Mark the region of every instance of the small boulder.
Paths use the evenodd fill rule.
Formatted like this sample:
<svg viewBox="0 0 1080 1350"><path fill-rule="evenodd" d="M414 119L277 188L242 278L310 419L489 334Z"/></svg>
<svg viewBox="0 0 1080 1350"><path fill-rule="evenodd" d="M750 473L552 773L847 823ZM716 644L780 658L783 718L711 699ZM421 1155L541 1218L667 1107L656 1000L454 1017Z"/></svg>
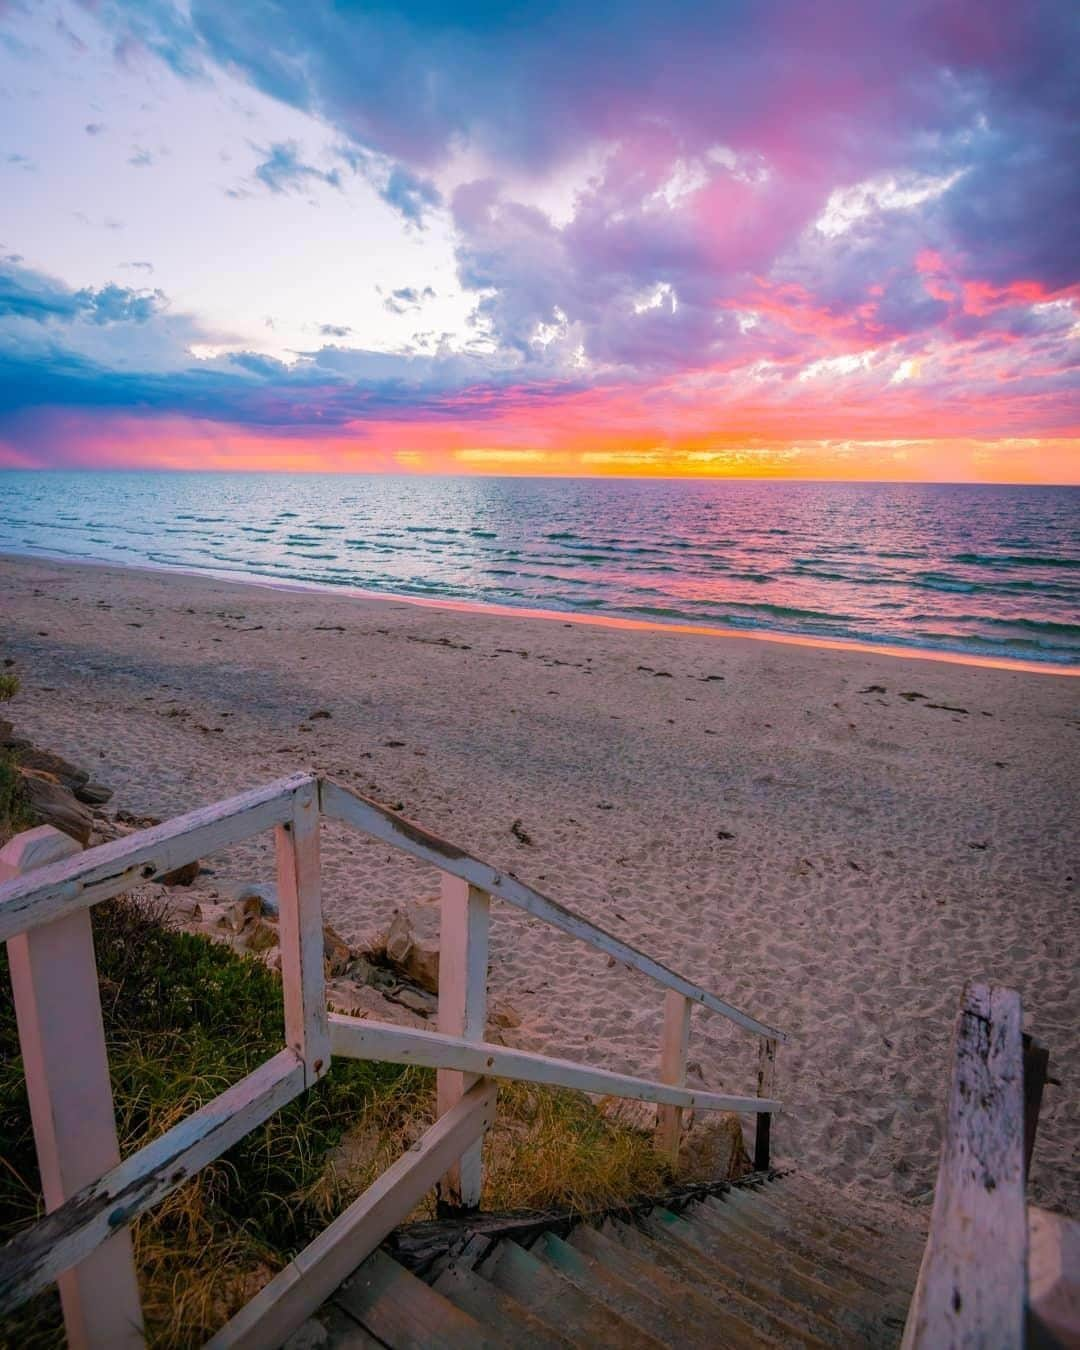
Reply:
<svg viewBox="0 0 1080 1350"><path fill-rule="evenodd" d="M20 753L19 758L20 768L27 770L38 770L53 776L64 786L71 789L81 786L89 780L90 774L51 752L31 746Z"/></svg>
<svg viewBox="0 0 1080 1350"><path fill-rule="evenodd" d="M356 985L346 979L335 979L327 983L327 999L330 1009L341 1014L361 1018L369 1018L398 1025L423 1028L428 1026L425 1019L402 1005L392 1002L370 986Z"/></svg>
<svg viewBox="0 0 1080 1350"><path fill-rule="evenodd" d="M344 974L352 959L352 953L347 943L328 923L324 928L324 966L327 978L336 977Z"/></svg>
<svg viewBox="0 0 1080 1350"><path fill-rule="evenodd" d="M521 1026L522 1016L512 1005L503 999L499 998L489 1001L487 1020L491 1026L501 1029L515 1029Z"/></svg>
<svg viewBox="0 0 1080 1350"><path fill-rule="evenodd" d="M201 865L198 859L182 865L162 875L158 880L162 885L171 887L176 886L190 886L198 877Z"/></svg>
<svg viewBox="0 0 1080 1350"><path fill-rule="evenodd" d="M279 934L275 927L262 918L256 918L243 929L238 937L238 944L242 946L244 950L256 954L265 952L277 946L279 942Z"/></svg>
<svg viewBox="0 0 1080 1350"><path fill-rule="evenodd" d="M415 902L395 913L386 937L385 948L386 959L418 986L433 993L438 993L440 910L438 899Z"/></svg>
<svg viewBox="0 0 1080 1350"><path fill-rule="evenodd" d="M422 990L405 985L401 985L394 990L387 993L386 997L393 1002L397 1003L422 1016L427 1017L433 1016L437 1012L438 1001L435 996Z"/></svg>
<svg viewBox="0 0 1080 1350"><path fill-rule="evenodd" d="M102 805L108 802L114 794L111 788L92 781L89 781L74 788L74 794L79 801L91 805Z"/></svg>
<svg viewBox="0 0 1080 1350"><path fill-rule="evenodd" d="M51 825L73 838L84 848L88 845L94 826L93 816L52 774L42 771L24 769L20 766L20 777L27 801L37 824Z"/></svg>
<svg viewBox="0 0 1080 1350"><path fill-rule="evenodd" d="M229 889L228 893L234 902L242 903L254 899L259 900L261 913L276 917L279 913L279 902L276 882L253 882L241 883Z"/></svg>
<svg viewBox="0 0 1080 1350"><path fill-rule="evenodd" d="M601 1115L615 1125L642 1133L650 1134L654 1132L657 1124L657 1108L655 1104L638 1100L604 1095L593 1099Z"/></svg>

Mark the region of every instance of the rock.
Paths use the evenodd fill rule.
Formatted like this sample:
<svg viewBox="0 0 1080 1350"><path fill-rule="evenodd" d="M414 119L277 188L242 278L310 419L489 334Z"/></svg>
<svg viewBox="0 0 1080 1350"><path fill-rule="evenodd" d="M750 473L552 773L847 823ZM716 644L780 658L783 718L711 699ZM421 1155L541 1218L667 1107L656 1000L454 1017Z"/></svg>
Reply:
<svg viewBox="0 0 1080 1350"><path fill-rule="evenodd" d="M163 886L189 886L195 881L199 874L201 864L199 860L194 860L175 869L161 876L158 880Z"/></svg>
<svg viewBox="0 0 1080 1350"><path fill-rule="evenodd" d="M386 937L385 948L386 959L421 988L433 993L438 993L440 908L438 899L417 901L395 914Z"/></svg>
<svg viewBox="0 0 1080 1350"><path fill-rule="evenodd" d="M324 965L327 978L343 975L352 960L352 953L348 945L340 935L329 925L324 925Z"/></svg>
<svg viewBox="0 0 1080 1350"><path fill-rule="evenodd" d="M327 1000L331 1010L346 1015L383 1021L398 1025L423 1028L428 1027L425 1019L400 1004L394 1003L370 986L356 985L345 979L335 979L327 983Z"/></svg>
<svg viewBox="0 0 1080 1350"><path fill-rule="evenodd" d="M243 883L231 888L228 893L234 902L242 903L252 899L257 899L260 903L261 913L277 917L279 913L279 904L277 887L275 882L261 882Z"/></svg>
<svg viewBox="0 0 1080 1350"><path fill-rule="evenodd" d="M375 986L378 982L379 971L365 956L361 955L351 960L344 973L353 981L358 984L369 984Z"/></svg>
<svg viewBox="0 0 1080 1350"><path fill-rule="evenodd" d="M89 780L90 774L51 752L31 747L20 752L19 759L19 769L42 771L55 777L65 788L72 789L81 786Z"/></svg>
<svg viewBox="0 0 1080 1350"><path fill-rule="evenodd" d="M25 794L36 823L51 825L73 838L84 848L88 845L94 824L92 813L84 806L52 775L41 771L25 770L20 766L20 776Z"/></svg>
<svg viewBox="0 0 1080 1350"><path fill-rule="evenodd" d="M114 814L114 819L116 823L139 830L153 827L162 823L160 818L149 815L138 815L123 809L118 809Z"/></svg>
<svg viewBox="0 0 1080 1350"><path fill-rule="evenodd" d="M238 940L246 951L253 953L263 953L279 945L279 935L277 929L265 920L261 918L256 918L242 930Z"/></svg>
<svg viewBox="0 0 1080 1350"><path fill-rule="evenodd" d="M386 929L372 929L365 930L353 939L352 946L354 951L377 962L385 959L386 942L388 934Z"/></svg>
<svg viewBox="0 0 1080 1350"><path fill-rule="evenodd" d="M385 995L388 999L399 1004L424 1017L429 1017L437 1013L438 1001L435 996L425 991L408 986L403 985Z"/></svg>
<svg viewBox="0 0 1080 1350"><path fill-rule="evenodd" d="M107 803L113 796L113 790L101 784L89 781L74 788L74 794L81 802L92 805L101 805Z"/></svg>
<svg viewBox="0 0 1080 1350"><path fill-rule="evenodd" d="M261 904L256 897L249 897L242 901L228 901L220 903L200 902L197 908L196 920L204 927L240 933L252 922L261 918Z"/></svg>
<svg viewBox="0 0 1080 1350"><path fill-rule="evenodd" d="M6 719L0 718L0 745L7 745L13 737L14 729L13 724Z"/></svg>
<svg viewBox="0 0 1080 1350"><path fill-rule="evenodd" d="M322 709L317 709L309 714L308 719L310 721L330 718L331 714L328 710Z"/></svg>
<svg viewBox="0 0 1080 1350"><path fill-rule="evenodd" d="M502 999L494 999L489 1002L488 1013L488 1022L493 1026L500 1029L516 1029L522 1024L521 1014L510 1004Z"/></svg>

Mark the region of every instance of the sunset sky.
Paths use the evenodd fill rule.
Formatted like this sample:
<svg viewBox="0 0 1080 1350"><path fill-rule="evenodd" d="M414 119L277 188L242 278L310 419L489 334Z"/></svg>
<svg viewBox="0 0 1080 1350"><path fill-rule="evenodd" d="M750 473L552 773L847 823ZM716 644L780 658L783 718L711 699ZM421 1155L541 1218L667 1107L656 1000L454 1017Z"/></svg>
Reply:
<svg viewBox="0 0 1080 1350"><path fill-rule="evenodd" d="M715 0L711 3L341 3L0 0L0 466L244 468L518 473L727 475L1080 482L1080 6L1073 0L911 0Z"/></svg>

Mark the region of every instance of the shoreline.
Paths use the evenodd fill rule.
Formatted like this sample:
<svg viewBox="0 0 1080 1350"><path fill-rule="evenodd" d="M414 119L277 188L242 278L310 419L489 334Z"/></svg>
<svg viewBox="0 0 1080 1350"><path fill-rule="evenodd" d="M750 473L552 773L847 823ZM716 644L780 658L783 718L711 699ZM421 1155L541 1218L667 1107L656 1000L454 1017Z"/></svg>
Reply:
<svg viewBox="0 0 1080 1350"><path fill-rule="evenodd" d="M165 819L305 768L330 776L536 888L738 1008L790 1034L777 1059L776 1155L838 1182L924 1202L934 1181L955 1011L965 982L978 978L1020 990L1027 1029L1049 1048L1056 1085L1046 1090L1031 1180L1035 1203L1079 1211L1080 1057L1080 865L1075 828L1075 786L1080 777L1080 715L1073 680L902 655L579 623L238 582L157 569L8 556L0 567L0 652L23 686L4 711L24 737L86 767L115 790L114 806ZM489 990L523 1015L506 1043L627 1073L654 1069L664 1002L649 983L507 906L493 905ZM404 904L437 894L438 874L329 822L321 831L325 917L352 946ZM691 1081L716 1091L752 1092L757 1068L754 1039L698 1008L691 1029ZM203 861L218 892L273 877L272 841L261 837Z"/></svg>
<svg viewBox="0 0 1080 1350"><path fill-rule="evenodd" d="M61 565L100 567L155 574L170 574L262 588L280 592L336 596L358 600L405 604L457 613L490 615L601 627L627 631L669 633L733 640L741 639L819 649L933 661L978 668L1010 670L1036 674L1080 677L1080 662L1075 665L1010 657L992 657L957 651L778 632L767 630L748 630L703 624L634 619L616 615L590 614L419 596L314 581L280 580L249 572L234 572L227 569L188 568L174 564L130 563L87 557L54 554L44 549L25 552L0 551L0 564L7 560L42 559Z"/></svg>

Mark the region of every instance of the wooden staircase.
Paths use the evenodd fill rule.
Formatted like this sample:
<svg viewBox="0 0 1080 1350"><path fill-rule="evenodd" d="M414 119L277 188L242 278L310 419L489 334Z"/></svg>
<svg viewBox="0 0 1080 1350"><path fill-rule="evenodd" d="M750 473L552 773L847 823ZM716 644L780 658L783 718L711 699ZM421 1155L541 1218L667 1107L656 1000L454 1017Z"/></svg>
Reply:
<svg viewBox="0 0 1080 1350"><path fill-rule="evenodd" d="M529 1230L520 1237L464 1230L448 1252L414 1273L383 1250L376 1251L343 1283L331 1301L288 1342L290 1350L349 1350L378 1345L394 1350L427 1350L436 1347L617 1347L621 1350L654 1350L658 1347L893 1346L900 1343L926 1237L917 1215L906 1208L862 1202L828 1184L797 1173L758 1175L670 1209L661 1204L638 1214Z"/></svg>

